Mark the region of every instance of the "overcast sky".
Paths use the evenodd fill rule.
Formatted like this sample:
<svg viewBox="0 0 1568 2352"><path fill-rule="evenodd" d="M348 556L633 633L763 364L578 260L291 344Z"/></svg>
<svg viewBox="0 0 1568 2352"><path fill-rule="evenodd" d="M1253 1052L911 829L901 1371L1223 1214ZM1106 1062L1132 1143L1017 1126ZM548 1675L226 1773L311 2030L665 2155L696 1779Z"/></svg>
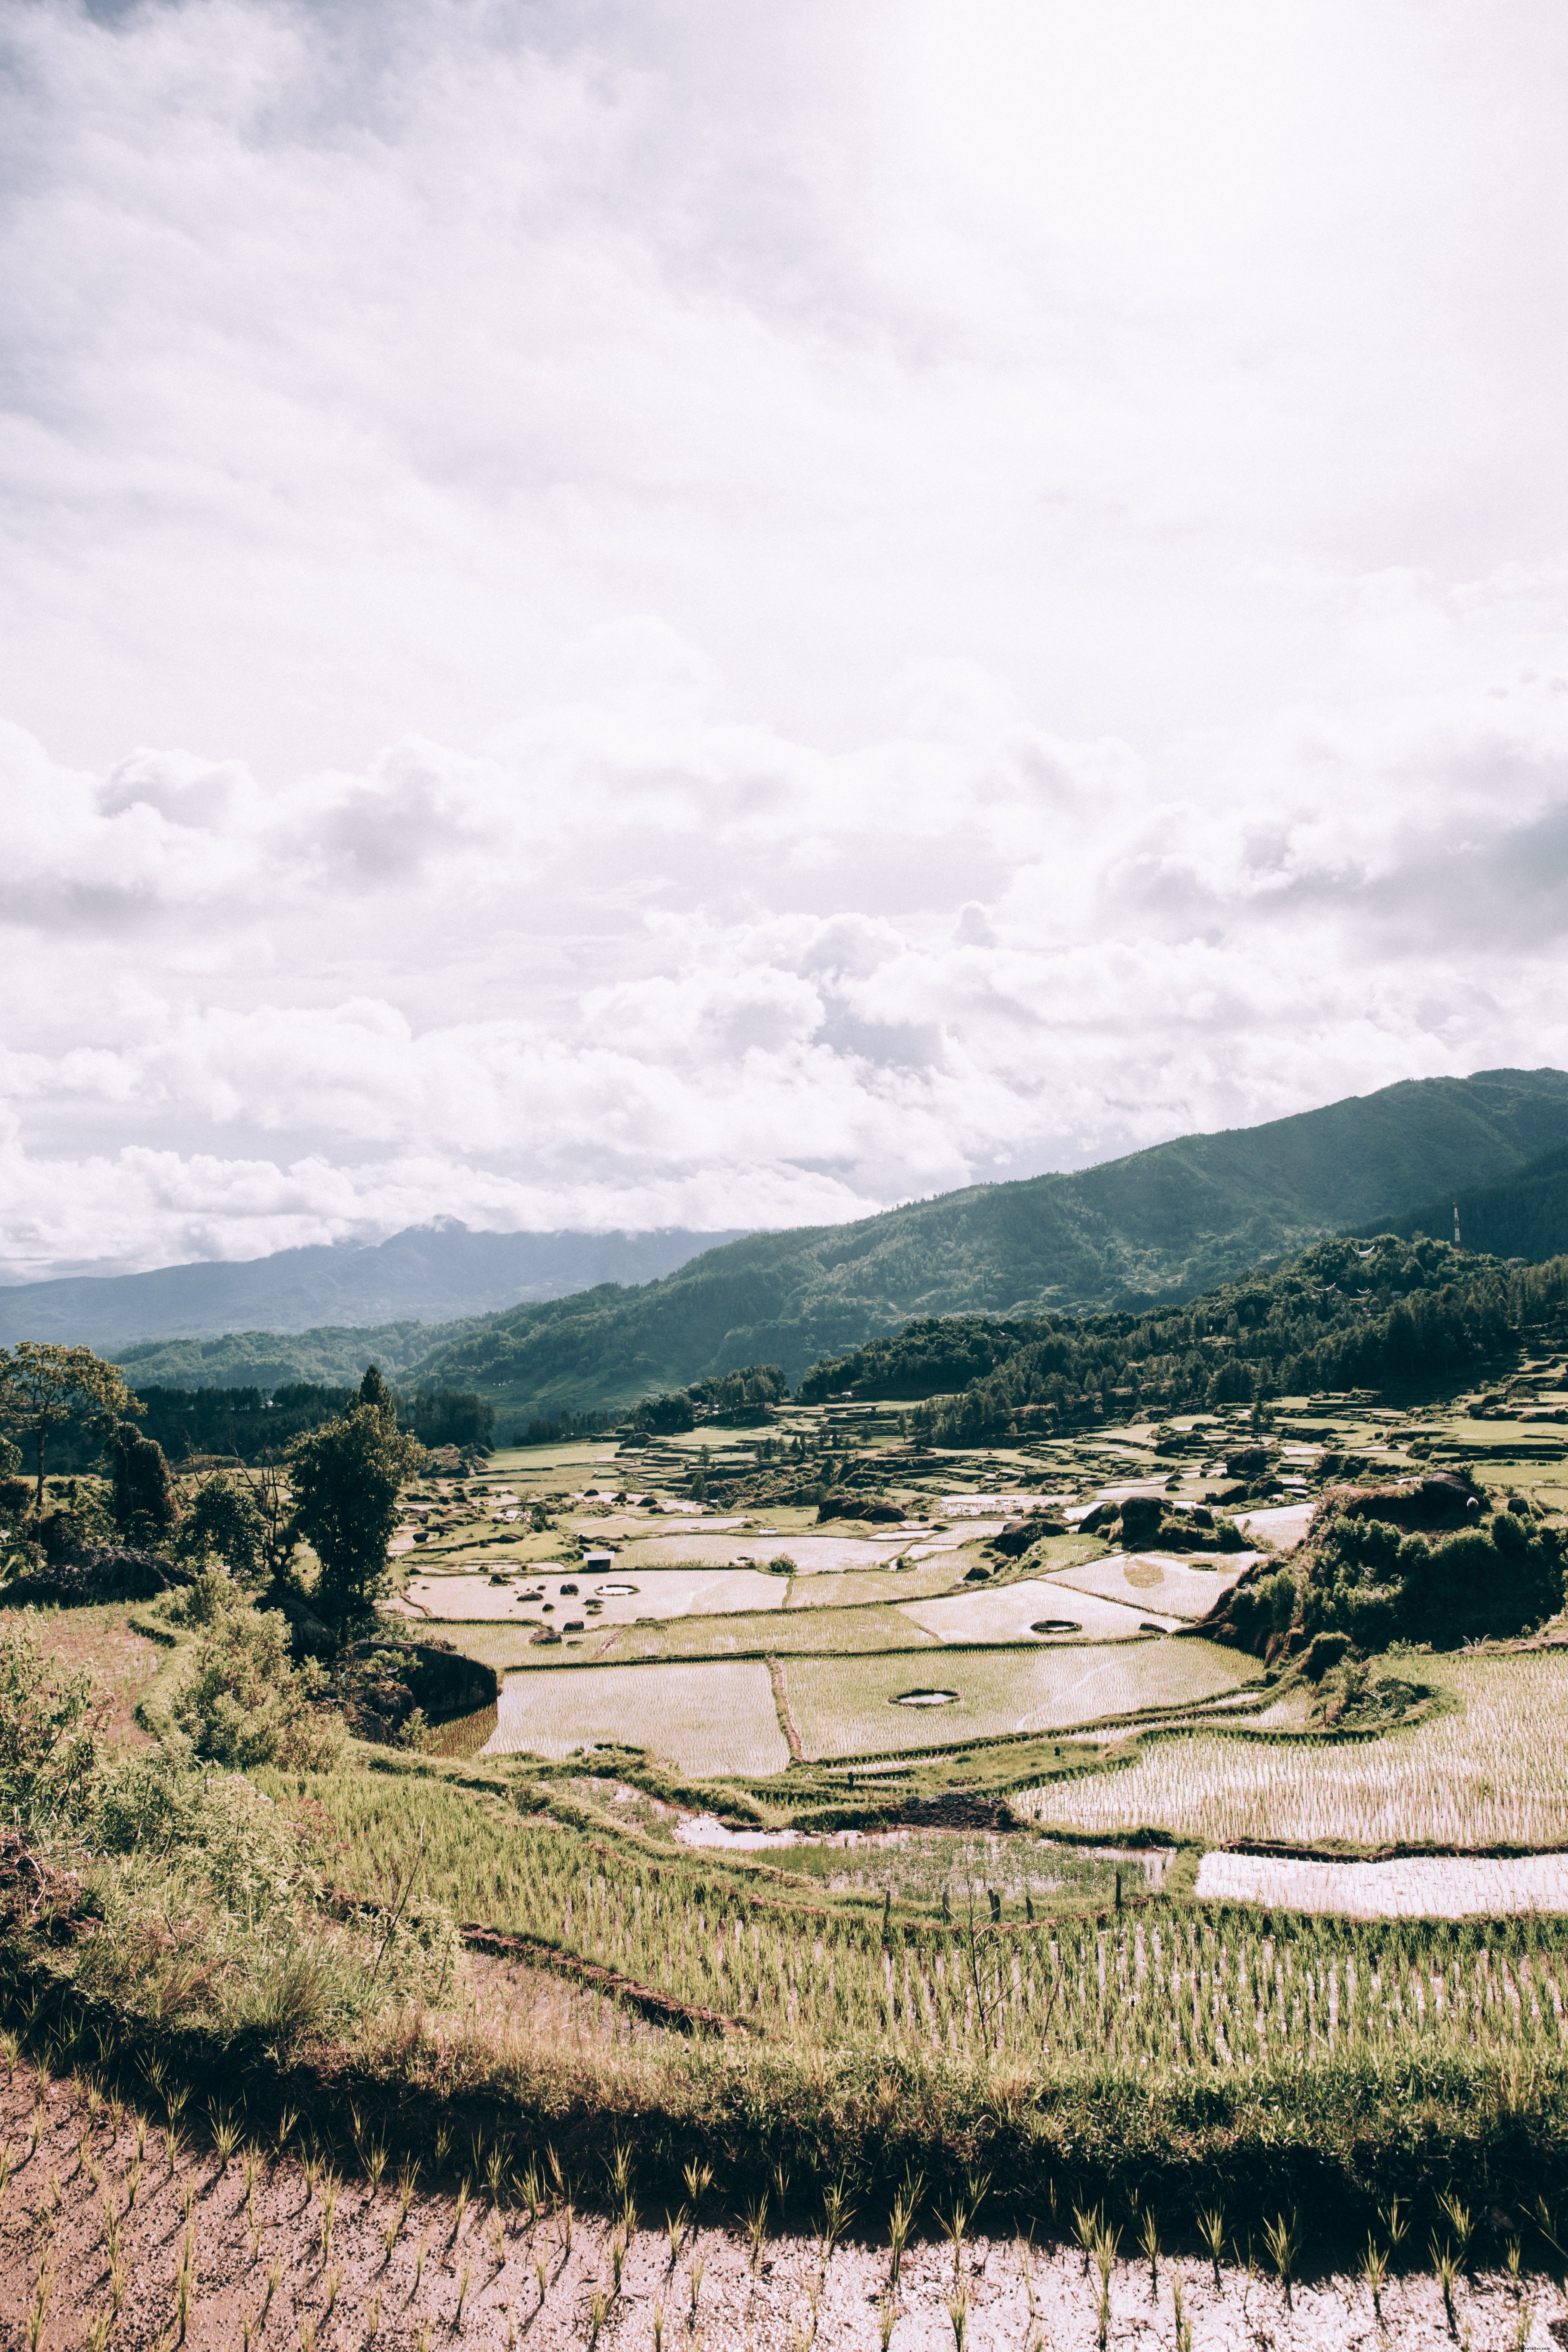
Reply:
<svg viewBox="0 0 1568 2352"><path fill-rule="evenodd" d="M1050 5L1050 0L197 0L110 6L14 0L0 17L0 1272L130 1267L387 1232L444 1213L495 1228L826 1222L980 1179L1079 1165L1189 1129L1249 1123L1417 1075L1568 1062L1563 953L1568 858L1568 14L1551 5Z"/></svg>

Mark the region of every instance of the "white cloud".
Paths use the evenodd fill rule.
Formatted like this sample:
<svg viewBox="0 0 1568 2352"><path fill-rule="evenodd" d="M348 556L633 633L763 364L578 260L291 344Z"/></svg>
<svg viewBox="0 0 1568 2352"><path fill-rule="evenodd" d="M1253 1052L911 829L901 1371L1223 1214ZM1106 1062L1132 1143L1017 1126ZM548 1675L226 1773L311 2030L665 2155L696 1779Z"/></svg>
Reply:
<svg viewBox="0 0 1568 2352"><path fill-rule="evenodd" d="M6 979L0 1268L241 1254L448 1213L490 1224L797 1223L1283 1112L1409 1075L1568 1058L1560 982L1568 841L1568 528L1557 443L1568 299L1560 274L1562 18L1533 0L1498 21L1430 6L1154 7L663 5L139 0L112 13L44 0L5 22L7 181L0 214L0 920Z"/></svg>

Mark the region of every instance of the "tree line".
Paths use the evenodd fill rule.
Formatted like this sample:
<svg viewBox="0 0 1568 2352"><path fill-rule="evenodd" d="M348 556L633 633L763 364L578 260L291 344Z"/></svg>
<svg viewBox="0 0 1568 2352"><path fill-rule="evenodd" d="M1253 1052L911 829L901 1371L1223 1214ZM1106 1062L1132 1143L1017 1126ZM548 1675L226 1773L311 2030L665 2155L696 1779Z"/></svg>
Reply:
<svg viewBox="0 0 1568 2352"><path fill-rule="evenodd" d="M1083 1317L926 1318L814 1368L797 1391L805 1402L847 1392L911 1400L908 1433L925 1443L959 1445L1087 1425L1105 1413L1205 1409L1275 1395L1356 1389L1413 1390L1480 1371L1531 1328L1555 1319L1568 1297L1568 1256L1524 1266L1455 1252L1449 1243L1382 1235L1368 1244L1347 1239L1321 1242L1278 1272L1248 1275L1181 1307Z"/></svg>
<svg viewBox="0 0 1568 2352"><path fill-rule="evenodd" d="M214 1470L193 1483L177 1482L158 1437L138 1425L146 1410L116 1368L87 1349L24 1341L0 1354L0 1540L12 1570L24 1574L121 1549L167 1559L189 1574L220 1564L239 1585L303 1601L308 1593L297 1555L308 1545L320 1564L309 1592L310 1609L341 1639L373 1622L374 1602L385 1588L388 1550L403 1485L426 1462L426 1447L400 1423L400 1403L373 1364L356 1391L340 1392L337 1410L257 1469ZM51 1503L47 1485L51 1443L68 1429L88 1433L103 1484L71 1479Z"/></svg>
<svg viewBox="0 0 1568 2352"><path fill-rule="evenodd" d="M141 1425L176 1465L198 1457L219 1458L253 1467L279 1458L295 1438L338 1418L352 1406L359 1391L354 1387L308 1383L286 1383L268 1391L259 1386L191 1388L125 1383L139 1404ZM495 1415L491 1402L472 1391L429 1387L412 1393L392 1391L398 1424L431 1451L451 1445L465 1453L487 1453L494 1448ZM55 1466L65 1471L90 1469L102 1444L89 1410L69 1415L55 1434L50 1449Z"/></svg>

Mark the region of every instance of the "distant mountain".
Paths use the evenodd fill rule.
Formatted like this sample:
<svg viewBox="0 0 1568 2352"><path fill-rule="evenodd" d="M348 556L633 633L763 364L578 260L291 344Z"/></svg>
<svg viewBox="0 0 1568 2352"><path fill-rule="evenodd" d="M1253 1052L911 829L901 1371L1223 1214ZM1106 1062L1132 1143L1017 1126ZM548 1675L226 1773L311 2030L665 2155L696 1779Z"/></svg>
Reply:
<svg viewBox="0 0 1568 2352"><path fill-rule="evenodd" d="M1568 1251L1568 1147L1546 1151L1511 1173L1485 1185L1465 1187L1387 1222L1386 1229L1406 1239L1419 1233L1439 1239L1452 1238L1454 1202L1458 1198L1464 1249L1504 1258L1520 1257L1534 1262Z"/></svg>
<svg viewBox="0 0 1568 2352"><path fill-rule="evenodd" d="M323 1328L293 1334L257 1331L227 1333L215 1339L176 1339L136 1344L111 1351L133 1388L232 1389L255 1387L265 1394L302 1382L335 1387L358 1384L372 1360L395 1386L407 1386L410 1369L425 1360L434 1348L453 1342L481 1325L473 1320L438 1325L405 1321L385 1325Z"/></svg>
<svg viewBox="0 0 1568 2352"><path fill-rule="evenodd" d="M694 1255L736 1238L736 1232L484 1233L446 1220L433 1226L407 1229L379 1244L310 1245L243 1262L191 1263L129 1276L71 1277L0 1287L0 1345L22 1339L87 1344L109 1354L146 1341L311 1332L320 1339L322 1328L441 1324L586 1289L606 1282L637 1286L670 1273ZM289 1380L324 1378L325 1373L295 1368L283 1376Z"/></svg>
<svg viewBox="0 0 1568 2352"><path fill-rule="evenodd" d="M752 1363L778 1362L793 1383L811 1365L918 1316L1089 1311L1188 1299L1252 1267L1290 1255L1324 1235L1394 1222L1410 1201L1488 1184L1568 1144L1568 1074L1549 1069L1407 1082L1253 1129L1188 1137L1087 1171L961 1191L847 1225L752 1235L705 1253L637 1293L607 1285L576 1297L523 1306L441 1339L408 1375L483 1391L519 1415L619 1403Z"/></svg>

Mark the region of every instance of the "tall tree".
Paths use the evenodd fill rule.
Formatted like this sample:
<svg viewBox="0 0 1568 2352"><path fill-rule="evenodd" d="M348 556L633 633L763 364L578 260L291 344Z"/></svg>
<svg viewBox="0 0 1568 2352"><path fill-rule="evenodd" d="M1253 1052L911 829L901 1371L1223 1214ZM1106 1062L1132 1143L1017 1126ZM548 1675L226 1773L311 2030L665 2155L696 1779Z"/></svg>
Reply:
<svg viewBox="0 0 1568 2352"><path fill-rule="evenodd" d="M43 1512L47 1447L51 1432L73 1420L85 1418L105 1425L140 1413L144 1410L127 1387L118 1368L102 1360L89 1349L22 1340L10 1349L0 1349L0 1421L27 1438L34 1451L36 1469L36 1508L40 1517Z"/></svg>
<svg viewBox="0 0 1568 2352"><path fill-rule="evenodd" d="M423 1448L397 1428L395 1402L376 1368L371 1365L365 1375L359 1403L328 1426L293 1441L287 1456L294 1500L294 1525L316 1552L321 1567L315 1596L318 1610L342 1638L351 1624L366 1617L386 1581L387 1547L396 1520L399 1489L423 1460Z"/></svg>
<svg viewBox="0 0 1568 2352"><path fill-rule="evenodd" d="M184 1558L202 1563L215 1559L223 1562L240 1584L254 1584L261 1580L267 1532L262 1512L249 1481L220 1471L211 1474L190 1497L180 1532L180 1551Z"/></svg>
<svg viewBox="0 0 1568 2352"><path fill-rule="evenodd" d="M180 1503L161 1445L128 1422L119 1421L112 1429L109 1450L113 1479L113 1512L117 1530L128 1543L157 1547L173 1534L180 1520Z"/></svg>

